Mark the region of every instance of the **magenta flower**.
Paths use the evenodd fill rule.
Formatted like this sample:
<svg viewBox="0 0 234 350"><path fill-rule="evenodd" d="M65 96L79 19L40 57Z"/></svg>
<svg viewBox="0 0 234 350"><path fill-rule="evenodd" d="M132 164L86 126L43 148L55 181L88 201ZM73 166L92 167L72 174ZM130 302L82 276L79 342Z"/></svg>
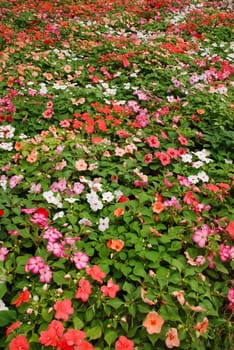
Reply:
<svg viewBox="0 0 234 350"><path fill-rule="evenodd" d="M75 264L76 268L80 270L81 269L86 268L89 260L89 258L86 253L80 252L78 252L74 254L73 260Z"/></svg>
<svg viewBox="0 0 234 350"><path fill-rule="evenodd" d="M40 256L35 256L37 257L33 257L29 258L28 262L25 266L25 270L26 272L30 272L30 271L35 274L39 273L39 271L43 268L45 264L43 260Z"/></svg>
<svg viewBox="0 0 234 350"><path fill-rule="evenodd" d="M52 278L53 274L49 266L45 264L44 263L44 267L39 271L40 276L39 281L45 283L50 283Z"/></svg>

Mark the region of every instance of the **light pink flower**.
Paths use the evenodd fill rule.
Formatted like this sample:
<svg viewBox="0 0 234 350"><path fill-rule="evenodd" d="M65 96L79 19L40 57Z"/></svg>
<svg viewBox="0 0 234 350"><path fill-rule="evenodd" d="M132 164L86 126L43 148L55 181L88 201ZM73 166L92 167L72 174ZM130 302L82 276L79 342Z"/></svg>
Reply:
<svg viewBox="0 0 234 350"><path fill-rule="evenodd" d="M88 263L89 259L88 255L82 252L78 252L76 253L75 253L73 257L73 261L75 264L76 268L80 270L81 269L86 268Z"/></svg>

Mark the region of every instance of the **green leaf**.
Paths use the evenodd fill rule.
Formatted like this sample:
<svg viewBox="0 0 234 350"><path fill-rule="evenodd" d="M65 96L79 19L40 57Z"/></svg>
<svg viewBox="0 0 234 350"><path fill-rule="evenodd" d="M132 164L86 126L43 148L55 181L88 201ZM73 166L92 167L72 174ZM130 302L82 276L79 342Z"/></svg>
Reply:
<svg viewBox="0 0 234 350"><path fill-rule="evenodd" d="M104 338L106 342L109 346L114 343L118 336L118 332L117 334L116 332L112 330L108 330L105 332L105 336Z"/></svg>
<svg viewBox="0 0 234 350"><path fill-rule="evenodd" d="M16 312L13 310L3 310L5 311L0 311L0 327L3 327L12 323L15 321L17 316L16 317Z"/></svg>
<svg viewBox="0 0 234 350"><path fill-rule="evenodd" d="M78 317L74 317L73 320L74 328L78 330L82 329L84 326L84 322Z"/></svg>
<svg viewBox="0 0 234 350"><path fill-rule="evenodd" d="M53 313L48 313L48 310L46 309L42 309L41 315L44 321L45 320L46 322L50 322L51 321L53 317Z"/></svg>
<svg viewBox="0 0 234 350"><path fill-rule="evenodd" d="M0 299L2 299L2 297L6 294L7 290L6 284L4 283L0 283Z"/></svg>
<svg viewBox="0 0 234 350"><path fill-rule="evenodd" d="M94 312L93 308L90 308L86 310L85 314L85 318L86 322L89 322L94 318L95 314L95 310Z"/></svg>
<svg viewBox="0 0 234 350"><path fill-rule="evenodd" d="M157 270L156 274L156 278L159 284L161 289L163 289L164 286L167 285L170 274L170 272L167 268L163 267L161 267Z"/></svg>
<svg viewBox="0 0 234 350"><path fill-rule="evenodd" d="M146 273L144 269L143 264L142 264L138 262L136 262L136 264L133 270L133 273L138 276L145 277L146 275Z"/></svg>
<svg viewBox="0 0 234 350"><path fill-rule="evenodd" d="M98 339L100 338L102 334L102 330L100 326L95 326L91 328L90 328L86 331L87 337L90 340Z"/></svg>
<svg viewBox="0 0 234 350"><path fill-rule="evenodd" d="M53 274L53 280L56 284L60 285L64 284L68 284L68 282L65 278L64 280L65 272L61 271L55 271Z"/></svg>
<svg viewBox="0 0 234 350"><path fill-rule="evenodd" d="M122 301L118 298L113 298L115 299L110 299L108 304L112 306L114 309L118 309L122 304L123 306L123 301Z"/></svg>

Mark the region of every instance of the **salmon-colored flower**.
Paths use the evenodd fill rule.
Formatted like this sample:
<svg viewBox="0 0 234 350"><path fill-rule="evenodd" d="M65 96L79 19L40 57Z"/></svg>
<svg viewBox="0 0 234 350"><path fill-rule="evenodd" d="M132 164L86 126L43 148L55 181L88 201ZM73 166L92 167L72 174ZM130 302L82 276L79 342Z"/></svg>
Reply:
<svg viewBox="0 0 234 350"><path fill-rule="evenodd" d="M226 228L226 230L229 234L231 239L234 240L234 220L230 222Z"/></svg>
<svg viewBox="0 0 234 350"><path fill-rule="evenodd" d="M21 322L19 321L17 321L15 322L9 326L6 330L6 336L7 336L14 330L18 328L21 324Z"/></svg>
<svg viewBox="0 0 234 350"><path fill-rule="evenodd" d="M103 283L103 280L106 276L106 274L102 271L98 265L94 265L91 267L87 267L86 270L87 275L91 276L92 279L101 283Z"/></svg>
<svg viewBox="0 0 234 350"><path fill-rule="evenodd" d="M167 337L165 341L167 348L179 347L180 345L180 341L178 335L177 329L175 328L171 328L171 330L170 328L166 334Z"/></svg>
<svg viewBox="0 0 234 350"><path fill-rule="evenodd" d="M158 214L160 213L164 210L164 206L162 202L157 202L153 203L153 212Z"/></svg>
<svg viewBox="0 0 234 350"><path fill-rule="evenodd" d="M141 288L141 297L144 303L148 304L149 305L153 305L156 303L146 297L145 294L146 296L147 292L144 288Z"/></svg>
<svg viewBox="0 0 234 350"><path fill-rule="evenodd" d="M90 283L89 281L85 279L81 279L79 282L79 287L76 292L75 297L76 298L80 299L84 302L86 302L88 300L89 296L92 292L92 288Z"/></svg>
<svg viewBox="0 0 234 350"><path fill-rule="evenodd" d="M131 340L130 340L124 336L120 336L118 340L116 341L115 346L115 350L133 350L134 348L134 342Z"/></svg>
<svg viewBox="0 0 234 350"><path fill-rule="evenodd" d="M202 322L198 322L196 325L195 327L194 325L194 330L198 331L197 335L198 337L202 335L207 331L208 325L209 322L207 317L204 317L203 321Z"/></svg>
<svg viewBox="0 0 234 350"><path fill-rule="evenodd" d="M27 341L26 337L24 335L20 334L20 335L13 339L12 340L9 345L9 350L28 350L30 345Z"/></svg>
<svg viewBox="0 0 234 350"><path fill-rule="evenodd" d="M108 239L107 246L107 247L112 249L118 252L120 252L124 246L124 242L123 241L118 239L114 240L110 239L109 241Z"/></svg>
<svg viewBox="0 0 234 350"><path fill-rule="evenodd" d="M115 298L116 294L119 290L119 285L115 284L112 279L113 278L109 279L106 286L102 286L101 288L101 292L102 292L104 296L109 296L107 297Z"/></svg>
<svg viewBox="0 0 234 350"><path fill-rule="evenodd" d="M114 215L117 217L119 217L123 215L124 213L124 209L119 207L120 208L115 209L114 211Z"/></svg>
<svg viewBox="0 0 234 350"><path fill-rule="evenodd" d="M88 165L87 164L85 161L86 160L81 159L75 162L75 168L79 171L84 171L86 170Z"/></svg>
<svg viewBox="0 0 234 350"><path fill-rule="evenodd" d="M32 151L28 156L26 160L30 163L35 163L37 160L37 151Z"/></svg>
<svg viewBox="0 0 234 350"><path fill-rule="evenodd" d="M180 304L180 305L184 305L185 301L184 295L184 291L182 290L178 291L176 291L172 292L172 295L175 296Z"/></svg>
<svg viewBox="0 0 234 350"><path fill-rule="evenodd" d="M153 311L147 314L146 318L143 323L143 325L146 329L149 334L157 334L161 332L161 329L164 323L164 321L163 319L157 312Z"/></svg>
<svg viewBox="0 0 234 350"><path fill-rule="evenodd" d="M67 321L69 317L70 314L73 314L74 310L72 306L71 300L69 299L65 299L62 301L58 301L54 304L54 308L56 312L55 317L57 319L61 319L65 321Z"/></svg>

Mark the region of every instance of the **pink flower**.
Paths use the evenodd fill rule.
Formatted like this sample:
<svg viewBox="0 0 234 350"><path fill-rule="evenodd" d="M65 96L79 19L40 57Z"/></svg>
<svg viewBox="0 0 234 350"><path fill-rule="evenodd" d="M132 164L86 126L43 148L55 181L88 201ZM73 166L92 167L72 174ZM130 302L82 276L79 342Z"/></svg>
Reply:
<svg viewBox="0 0 234 350"><path fill-rule="evenodd" d="M11 340L10 344L9 345L9 350L28 350L30 345L27 340L25 336L21 334L20 335Z"/></svg>
<svg viewBox="0 0 234 350"><path fill-rule="evenodd" d="M204 225L200 228L202 229L197 229L192 237L192 240L196 243L197 243L199 247L204 248L207 242L207 238L210 231L209 227L206 225Z"/></svg>
<svg viewBox="0 0 234 350"><path fill-rule="evenodd" d="M225 262L226 261L229 259L230 255L230 246L222 244L220 244L219 251L219 253L221 261Z"/></svg>
<svg viewBox="0 0 234 350"><path fill-rule="evenodd" d="M81 279L79 282L79 287L76 292L75 297L76 298L80 299L84 302L86 302L88 300L89 296L92 292L92 288L90 283L89 281L85 279Z"/></svg>
<svg viewBox="0 0 234 350"><path fill-rule="evenodd" d="M101 288L101 292L102 292L104 296L108 296L112 298L115 298L116 294L119 290L119 285L115 284L114 283L112 279L112 278L108 280L107 285L108 286L102 286Z"/></svg>
<svg viewBox="0 0 234 350"><path fill-rule="evenodd" d="M180 135L178 138L178 142L179 141L181 145L186 145L184 146L188 145L188 141L184 136Z"/></svg>
<svg viewBox="0 0 234 350"><path fill-rule="evenodd" d="M28 262L25 266L25 271L28 272L30 271L35 274L39 273L40 270L43 269L45 264L43 260L40 256L35 256L37 257L33 257L29 258Z"/></svg>
<svg viewBox="0 0 234 350"><path fill-rule="evenodd" d="M145 142L148 143L149 146L153 148L159 148L160 146L160 142L157 136L152 135L145 139Z"/></svg>
<svg viewBox="0 0 234 350"><path fill-rule="evenodd" d="M40 276L39 281L45 283L50 283L52 278L53 274L49 266L45 264L44 263L44 267L39 271Z"/></svg>
<svg viewBox="0 0 234 350"><path fill-rule="evenodd" d="M88 263L89 259L88 255L82 252L78 252L74 254L73 259L73 260L75 264L76 268L80 270L81 269L86 268L86 267Z"/></svg>
<svg viewBox="0 0 234 350"><path fill-rule="evenodd" d="M185 301L184 295L184 291L182 290L178 291L176 291L172 292L172 295L176 297L180 305L184 305Z"/></svg>
<svg viewBox="0 0 234 350"><path fill-rule="evenodd" d="M169 155L167 153L163 152L156 152L155 155L156 158L158 158L163 166L169 165L171 161Z"/></svg>
<svg viewBox="0 0 234 350"><path fill-rule="evenodd" d="M180 345L180 341L178 335L177 329L175 328L170 328L166 334L166 338L167 337L165 341L167 348L179 347Z"/></svg>
<svg viewBox="0 0 234 350"><path fill-rule="evenodd" d="M143 323L143 325L148 333L149 334L159 334L164 323L164 321L163 319L157 312L153 311L148 313Z"/></svg>
<svg viewBox="0 0 234 350"><path fill-rule="evenodd" d="M0 250L0 261L5 261L7 255L9 251L7 248L3 247L1 247Z"/></svg>
<svg viewBox="0 0 234 350"><path fill-rule="evenodd" d="M69 317L69 315L74 313L74 308L73 310L72 304L70 299L65 299L62 301L58 301L54 304L54 308L56 312L55 317L57 319L61 319L65 321L67 321Z"/></svg>
<svg viewBox="0 0 234 350"><path fill-rule="evenodd" d="M57 242L55 241L63 237L61 233L58 230L51 226L52 227L50 227L44 231L43 235L41 236L45 239L49 239L47 240L52 243Z"/></svg>

